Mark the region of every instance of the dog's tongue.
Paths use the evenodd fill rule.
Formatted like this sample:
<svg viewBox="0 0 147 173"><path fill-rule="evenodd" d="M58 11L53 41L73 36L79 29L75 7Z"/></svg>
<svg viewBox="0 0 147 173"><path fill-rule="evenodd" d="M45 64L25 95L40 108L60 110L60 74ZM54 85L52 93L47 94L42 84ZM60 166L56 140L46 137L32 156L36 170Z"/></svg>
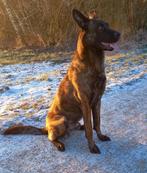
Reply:
<svg viewBox="0 0 147 173"><path fill-rule="evenodd" d="M114 44L110 44L110 45L115 51L119 51L120 49L117 43L112 43Z"/></svg>
<svg viewBox="0 0 147 173"><path fill-rule="evenodd" d="M113 51L111 50L119 51L119 47L117 43L112 43L114 44L110 43L106 43L102 42L102 45L105 46L106 51L107 50Z"/></svg>

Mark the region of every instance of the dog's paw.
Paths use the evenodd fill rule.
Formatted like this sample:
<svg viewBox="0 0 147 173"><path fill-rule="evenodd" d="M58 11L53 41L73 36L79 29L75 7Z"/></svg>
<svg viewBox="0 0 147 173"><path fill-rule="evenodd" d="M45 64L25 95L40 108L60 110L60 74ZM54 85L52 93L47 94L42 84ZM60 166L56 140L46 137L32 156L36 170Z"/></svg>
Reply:
<svg viewBox="0 0 147 173"><path fill-rule="evenodd" d="M100 154L101 153L99 149L95 143L93 147L89 147L91 153L98 154Z"/></svg>
<svg viewBox="0 0 147 173"><path fill-rule="evenodd" d="M102 134L98 134L98 138L102 141L111 141L111 139L107 136Z"/></svg>
<svg viewBox="0 0 147 173"><path fill-rule="evenodd" d="M65 147L63 143L61 143L56 146L58 150L59 151L63 151L61 152L65 151Z"/></svg>
<svg viewBox="0 0 147 173"><path fill-rule="evenodd" d="M53 140L55 141L52 141L53 145L57 148L58 151L65 151L65 147L63 143L57 140Z"/></svg>

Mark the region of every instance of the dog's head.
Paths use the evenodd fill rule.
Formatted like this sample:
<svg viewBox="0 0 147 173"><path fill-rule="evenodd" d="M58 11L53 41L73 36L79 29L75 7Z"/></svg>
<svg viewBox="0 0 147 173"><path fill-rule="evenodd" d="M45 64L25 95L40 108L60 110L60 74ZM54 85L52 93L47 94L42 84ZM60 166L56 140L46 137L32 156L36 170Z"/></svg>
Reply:
<svg viewBox="0 0 147 173"><path fill-rule="evenodd" d="M84 42L87 46L95 47L95 48L103 50L111 51L114 49L112 44L118 41L120 37L120 33L110 28L108 23L105 22L101 20L97 19L95 12L91 13L89 16L89 17L84 16L81 12L75 9L73 9L73 17L74 19L81 28L85 31Z"/></svg>

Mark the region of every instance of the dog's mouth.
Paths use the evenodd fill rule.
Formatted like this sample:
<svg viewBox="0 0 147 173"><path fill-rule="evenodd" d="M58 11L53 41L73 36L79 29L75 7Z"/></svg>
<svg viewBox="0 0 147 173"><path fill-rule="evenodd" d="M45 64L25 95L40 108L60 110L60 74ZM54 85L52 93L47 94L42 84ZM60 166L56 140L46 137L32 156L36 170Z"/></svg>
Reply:
<svg viewBox="0 0 147 173"><path fill-rule="evenodd" d="M104 50L109 51L113 51L115 48L115 44L117 43L106 43L102 42L98 45Z"/></svg>

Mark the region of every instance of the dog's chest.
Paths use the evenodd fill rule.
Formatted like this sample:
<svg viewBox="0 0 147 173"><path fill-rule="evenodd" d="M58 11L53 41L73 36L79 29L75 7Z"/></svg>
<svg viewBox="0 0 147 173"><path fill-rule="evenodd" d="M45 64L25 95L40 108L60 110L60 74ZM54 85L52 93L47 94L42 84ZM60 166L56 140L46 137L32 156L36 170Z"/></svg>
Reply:
<svg viewBox="0 0 147 173"><path fill-rule="evenodd" d="M100 82L101 76L105 77L105 70L103 64L101 64L101 66L98 64L96 64L93 66L88 67L86 71L83 74L83 84L85 92L89 99L90 101L93 96L96 85L97 83L98 85L101 81Z"/></svg>
<svg viewBox="0 0 147 173"><path fill-rule="evenodd" d="M86 90L88 90L86 92L90 94L91 92L92 94L92 90L96 81L97 81L99 73L97 73L94 69L88 68L87 70L83 75L83 84L85 85L83 85L85 89Z"/></svg>

